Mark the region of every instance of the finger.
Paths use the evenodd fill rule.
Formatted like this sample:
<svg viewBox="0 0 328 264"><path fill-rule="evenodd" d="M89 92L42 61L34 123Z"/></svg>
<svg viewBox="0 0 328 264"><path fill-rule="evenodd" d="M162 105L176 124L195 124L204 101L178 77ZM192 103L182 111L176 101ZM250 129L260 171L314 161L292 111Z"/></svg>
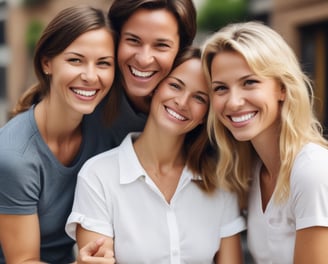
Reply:
<svg viewBox="0 0 328 264"><path fill-rule="evenodd" d="M96 253L103 244L105 240L104 238L100 238L94 241L90 242L80 250L80 254L83 255L92 255Z"/></svg>

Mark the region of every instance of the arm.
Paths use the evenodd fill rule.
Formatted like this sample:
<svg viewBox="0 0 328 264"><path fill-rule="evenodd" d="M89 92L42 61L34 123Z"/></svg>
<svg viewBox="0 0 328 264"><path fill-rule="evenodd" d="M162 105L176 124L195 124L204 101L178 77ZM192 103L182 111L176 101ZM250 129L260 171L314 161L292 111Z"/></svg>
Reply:
<svg viewBox="0 0 328 264"><path fill-rule="evenodd" d="M114 249L113 240L111 237L105 236L95 232L89 231L81 227L81 225L78 225L76 231L76 238L79 250L79 253L77 259L77 264L92 263L98 263L115 264L114 253Z"/></svg>
<svg viewBox="0 0 328 264"><path fill-rule="evenodd" d="M312 227L301 229L296 232L296 237L294 257L294 264L307 264L309 263L314 264L322 264L327 263L328 255L327 244L328 246L328 227L323 227L315 226L317 227Z"/></svg>
<svg viewBox="0 0 328 264"><path fill-rule="evenodd" d="M218 264L222 264L226 263L233 264L242 264L243 262L243 256L242 251L240 234L235 234L237 235L229 236L231 237L222 238L220 248L217 254L215 263Z"/></svg>
<svg viewBox="0 0 328 264"><path fill-rule="evenodd" d="M44 263L40 261L40 234L38 217L36 214L30 215L6 215L0 214L0 242L7 264L26 263L34 264L39 263Z"/></svg>

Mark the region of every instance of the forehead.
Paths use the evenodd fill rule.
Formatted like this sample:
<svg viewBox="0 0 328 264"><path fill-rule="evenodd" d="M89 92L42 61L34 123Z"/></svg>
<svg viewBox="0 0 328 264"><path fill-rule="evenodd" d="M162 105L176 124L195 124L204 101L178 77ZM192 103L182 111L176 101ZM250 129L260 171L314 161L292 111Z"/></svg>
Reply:
<svg viewBox="0 0 328 264"><path fill-rule="evenodd" d="M88 31L82 34L78 37L68 46L63 50L63 53L72 51L87 52L96 55L102 54L105 56L114 56L115 49L114 48L114 39L112 33L108 29L104 27L105 28L101 28Z"/></svg>
<svg viewBox="0 0 328 264"><path fill-rule="evenodd" d="M252 72L251 68L250 68L245 59L241 54L235 51L222 51L214 55L212 62L210 66L211 75L214 76L218 74L226 73L227 72L231 72L232 74L236 74L240 71L245 72Z"/></svg>
<svg viewBox="0 0 328 264"><path fill-rule="evenodd" d="M135 11L123 25L121 33L132 30L136 32L148 34L146 35L151 36L155 36L162 37L166 35L169 36L174 35L178 36L178 22L173 14L169 10L165 9L143 9L143 8Z"/></svg>
<svg viewBox="0 0 328 264"><path fill-rule="evenodd" d="M207 85L204 73L202 69L201 60L199 59L193 58L195 59L190 59L184 62L175 68L170 75L170 77L175 78L180 80L184 83L186 87L189 87L193 89L207 93L208 91Z"/></svg>

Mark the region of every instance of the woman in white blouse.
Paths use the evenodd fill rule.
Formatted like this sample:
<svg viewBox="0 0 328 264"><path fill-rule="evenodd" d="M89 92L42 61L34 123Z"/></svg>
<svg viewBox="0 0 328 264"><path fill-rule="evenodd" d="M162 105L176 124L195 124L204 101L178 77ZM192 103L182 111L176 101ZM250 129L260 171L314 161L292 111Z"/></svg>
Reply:
<svg viewBox="0 0 328 264"><path fill-rule="evenodd" d="M242 253L239 232L245 229L244 221L241 216L236 195L226 190L218 190L215 169L217 156L208 139L206 131L206 124L209 102L208 88L201 66L200 49L189 49L178 59L172 73L157 86L152 99L150 113L144 131L140 133L130 133L119 147L99 155L89 160L79 173L73 208L66 227L68 234L77 240L79 247L100 237L105 237L111 242L117 263L198 263L242 263Z"/></svg>
<svg viewBox="0 0 328 264"><path fill-rule="evenodd" d="M322 134L322 129L312 110L313 96L311 84L303 72L292 50L278 33L269 27L257 22L248 22L229 25L213 35L205 44L203 56L204 67L211 84L211 109L209 115L209 127L214 136L221 154L217 170L222 184L228 185L232 182L239 182L240 190L246 190L250 182L248 207L247 232L249 249L256 263L287 264L315 264L328 263L328 144Z"/></svg>

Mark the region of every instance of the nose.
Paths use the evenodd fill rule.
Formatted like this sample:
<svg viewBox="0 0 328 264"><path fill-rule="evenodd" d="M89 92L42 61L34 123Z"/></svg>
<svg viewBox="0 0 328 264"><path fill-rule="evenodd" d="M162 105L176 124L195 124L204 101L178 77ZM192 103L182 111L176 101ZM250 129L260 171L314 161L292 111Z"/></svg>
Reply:
<svg viewBox="0 0 328 264"><path fill-rule="evenodd" d="M98 80L98 76L96 68L92 65L85 67L81 73L81 79L86 82L91 83L93 83L97 81Z"/></svg>
<svg viewBox="0 0 328 264"><path fill-rule="evenodd" d="M183 93L179 94L179 95L175 97L175 104L181 109L187 108L186 107L188 103L189 97L190 96L186 93Z"/></svg>
<svg viewBox="0 0 328 264"><path fill-rule="evenodd" d="M239 107L244 104L244 97L242 91L239 89L231 89L229 95L227 102L227 106L234 110L239 108L237 107Z"/></svg>
<svg viewBox="0 0 328 264"><path fill-rule="evenodd" d="M140 48L138 52L136 53L135 58L136 61L140 67L145 67L153 63L154 59L154 55L152 50L151 47L146 46L142 46L144 47Z"/></svg>

